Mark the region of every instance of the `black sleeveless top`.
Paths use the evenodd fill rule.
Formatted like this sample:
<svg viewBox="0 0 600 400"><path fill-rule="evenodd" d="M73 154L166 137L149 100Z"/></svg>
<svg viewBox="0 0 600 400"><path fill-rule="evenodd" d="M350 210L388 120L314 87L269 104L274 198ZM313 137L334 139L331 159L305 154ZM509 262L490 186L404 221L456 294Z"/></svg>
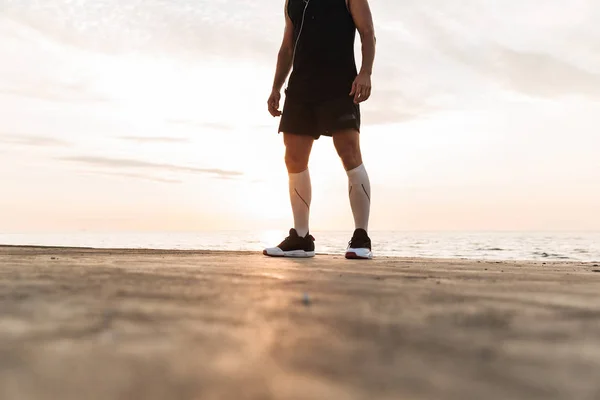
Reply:
<svg viewBox="0 0 600 400"><path fill-rule="evenodd" d="M287 10L294 27L294 54L293 69L288 84L286 96L308 101L322 101L349 95L353 81L357 74L354 50L356 27L349 11L345 0L289 0Z"/></svg>

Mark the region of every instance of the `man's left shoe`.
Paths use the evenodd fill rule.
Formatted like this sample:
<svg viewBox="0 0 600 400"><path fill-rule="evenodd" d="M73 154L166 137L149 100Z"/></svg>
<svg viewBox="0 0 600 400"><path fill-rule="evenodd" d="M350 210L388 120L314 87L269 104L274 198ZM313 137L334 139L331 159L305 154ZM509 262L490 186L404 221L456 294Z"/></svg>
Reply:
<svg viewBox="0 0 600 400"><path fill-rule="evenodd" d="M367 233L364 229L356 229L346 251L345 257L348 259L372 259L373 257L371 241Z"/></svg>

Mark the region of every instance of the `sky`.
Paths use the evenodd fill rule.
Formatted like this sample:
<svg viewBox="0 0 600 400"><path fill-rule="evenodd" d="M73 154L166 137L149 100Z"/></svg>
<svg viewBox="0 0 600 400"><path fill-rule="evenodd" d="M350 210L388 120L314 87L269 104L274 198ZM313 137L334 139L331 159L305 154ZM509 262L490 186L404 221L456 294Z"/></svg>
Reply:
<svg viewBox="0 0 600 400"><path fill-rule="evenodd" d="M283 0L127 0L0 0L0 232L145 231L256 230L288 228L292 222L281 136L277 134L278 120L268 114L266 106L284 25ZM372 98L362 105L363 125L361 136L363 158L372 183L371 230L600 230L600 3L595 0L405 0L371 0L377 38ZM354 229L347 193L347 178L329 137L316 141L309 166L313 184L311 230ZM357 36L357 59L360 64L360 41Z"/></svg>

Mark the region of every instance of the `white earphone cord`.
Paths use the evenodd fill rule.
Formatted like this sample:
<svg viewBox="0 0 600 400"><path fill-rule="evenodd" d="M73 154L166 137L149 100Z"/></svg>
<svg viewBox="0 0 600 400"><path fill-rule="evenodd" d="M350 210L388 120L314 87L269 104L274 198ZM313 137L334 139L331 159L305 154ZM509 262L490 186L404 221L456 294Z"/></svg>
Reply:
<svg viewBox="0 0 600 400"><path fill-rule="evenodd" d="M294 48L292 62L293 63L295 59L295 56L297 48L302 32L305 19L306 12L310 2L310 0L304 0L305 4L300 28L296 42Z"/></svg>

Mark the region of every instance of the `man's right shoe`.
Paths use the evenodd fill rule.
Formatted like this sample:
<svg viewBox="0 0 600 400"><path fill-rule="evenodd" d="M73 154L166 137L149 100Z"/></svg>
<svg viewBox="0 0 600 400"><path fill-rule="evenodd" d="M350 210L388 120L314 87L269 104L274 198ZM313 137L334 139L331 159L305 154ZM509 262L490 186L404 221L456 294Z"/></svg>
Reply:
<svg viewBox="0 0 600 400"><path fill-rule="evenodd" d="M289 233L289 236L285 239L276 247L264 249L263 254L272 257L285 257L304 258L315 257L315 250L314 239L309 233L303 238L299 236L296 230L292 228Z"/></svg>

